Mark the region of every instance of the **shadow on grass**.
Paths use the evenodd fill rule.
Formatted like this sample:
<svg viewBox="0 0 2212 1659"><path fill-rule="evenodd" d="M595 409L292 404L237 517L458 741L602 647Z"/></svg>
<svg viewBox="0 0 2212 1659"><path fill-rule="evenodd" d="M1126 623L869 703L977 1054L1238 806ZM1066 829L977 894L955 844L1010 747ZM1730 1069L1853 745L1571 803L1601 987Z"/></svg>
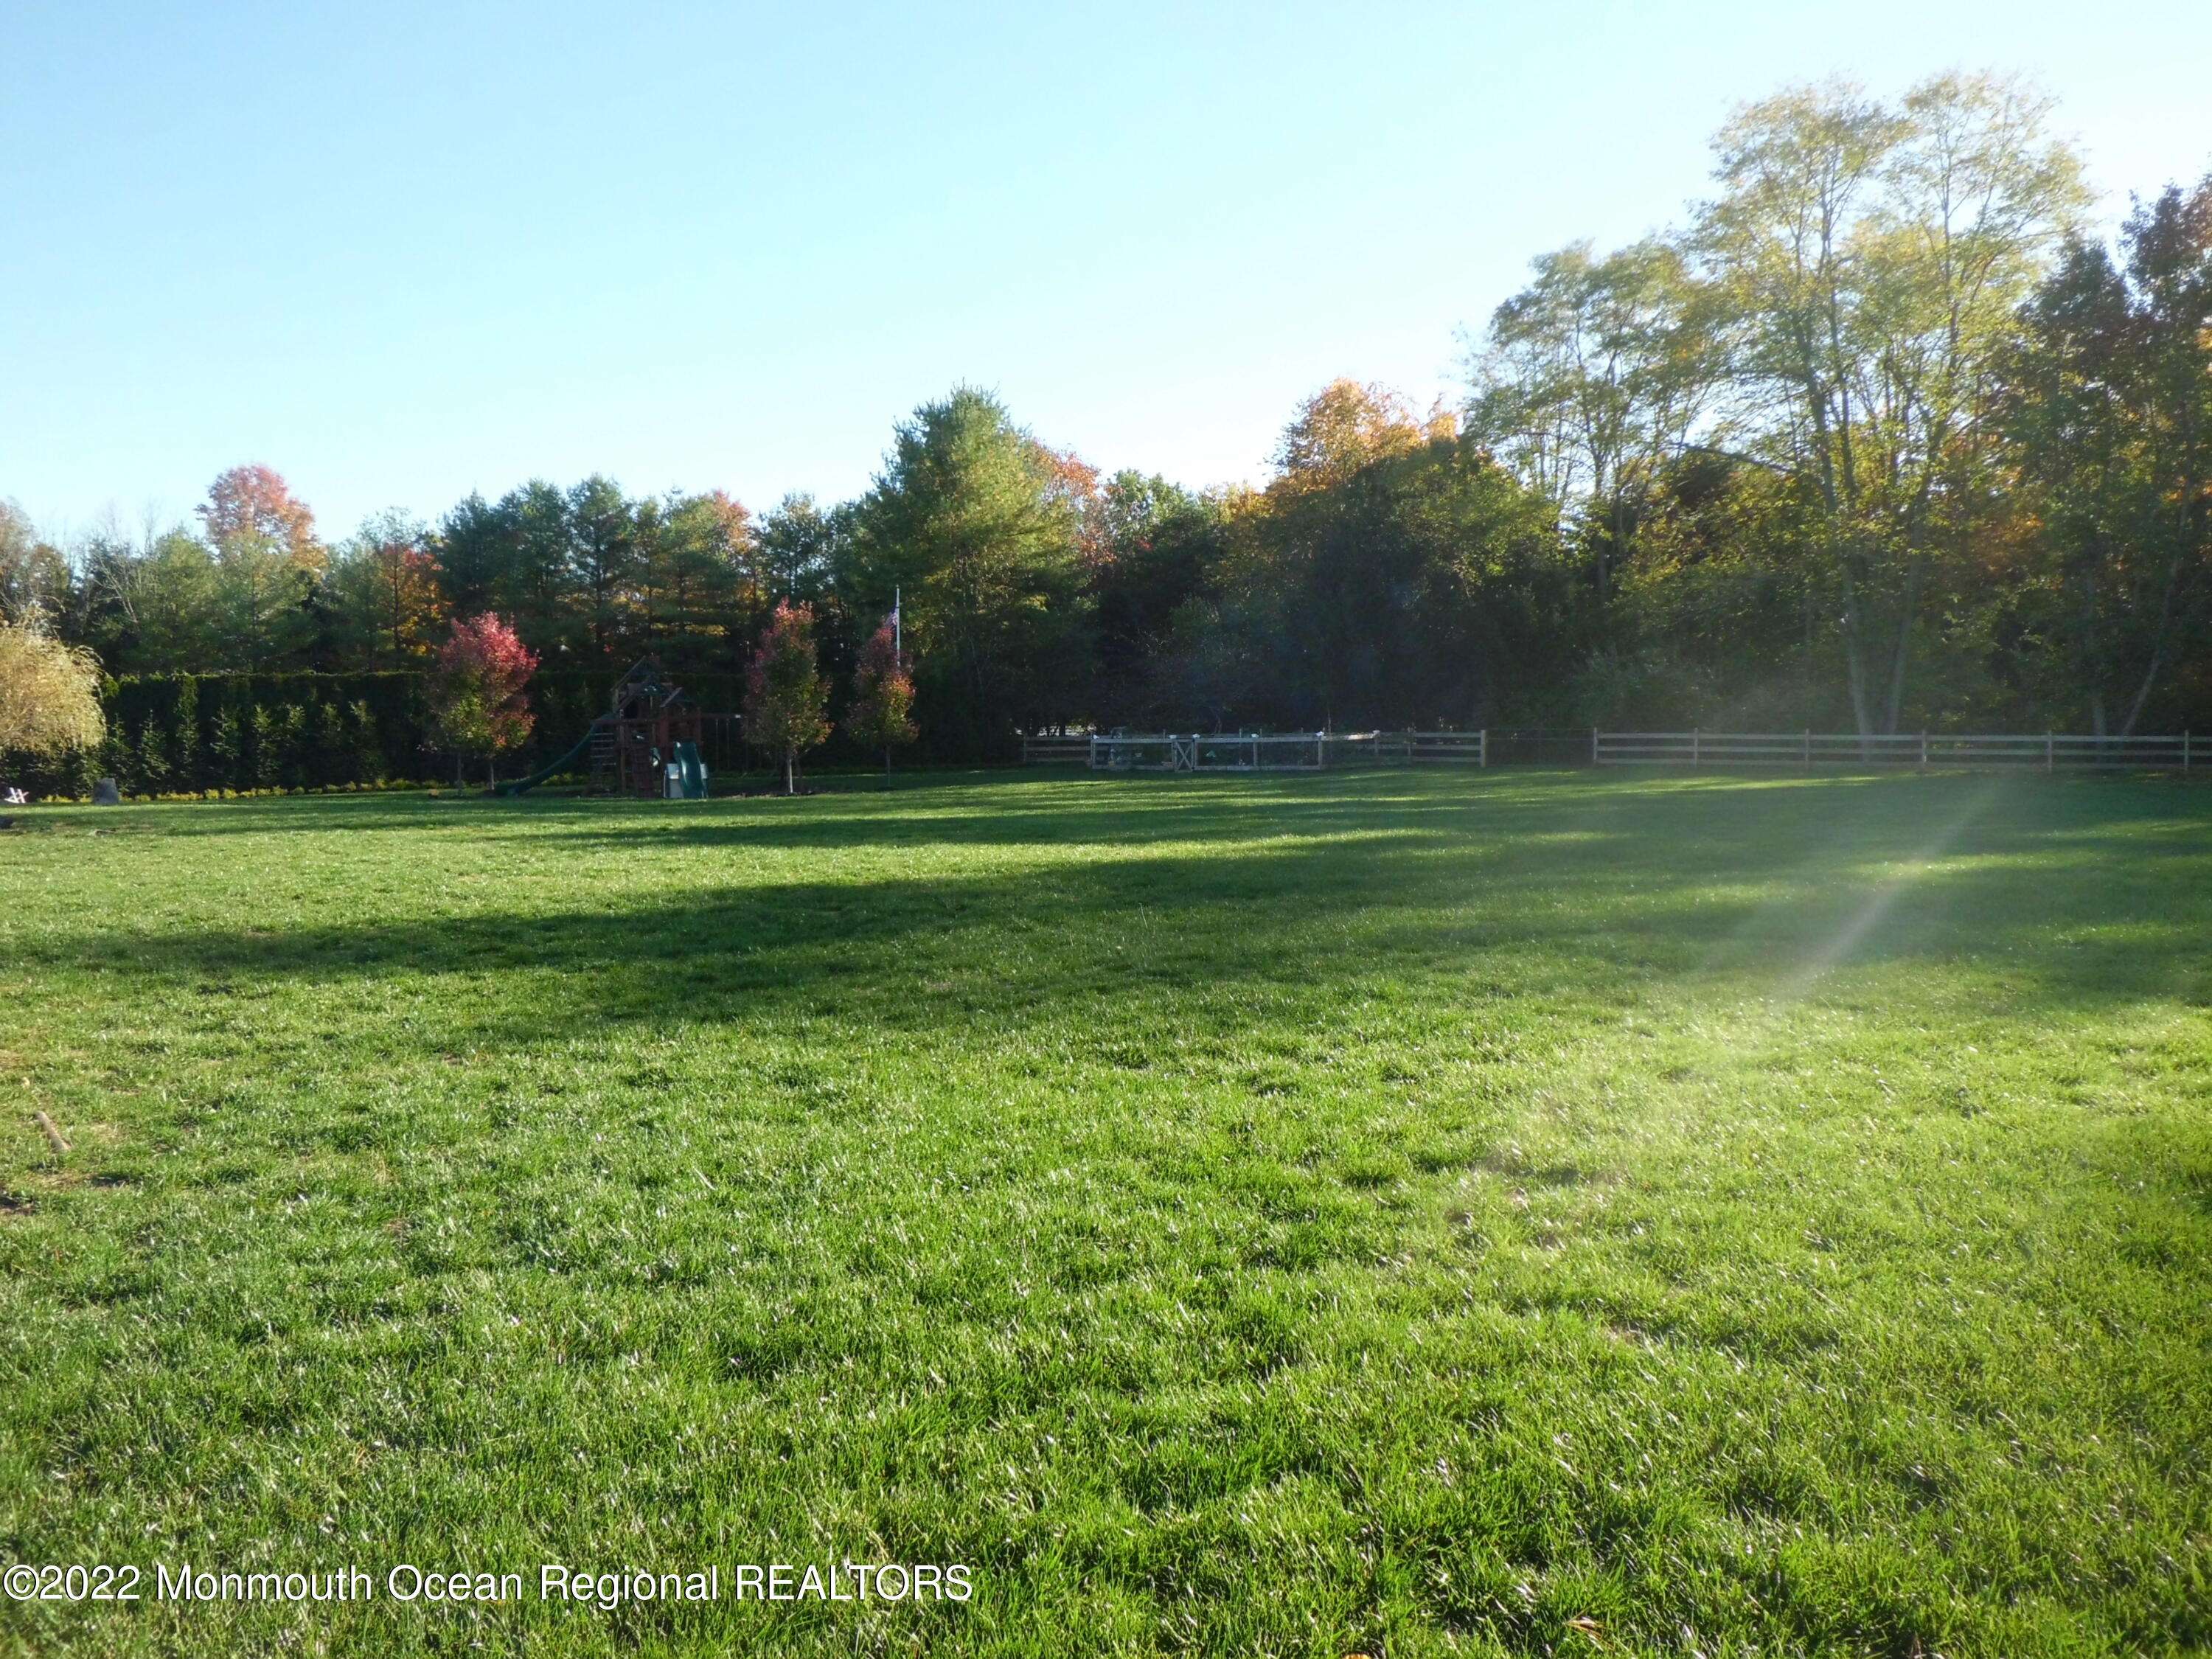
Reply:
<svg viewBox="0 0 2212 1659"><path fill-rule="evenodd" d="M226 993L243 981L341 984L404 975L532 972L534 982L487 1018L502 1040L537 1042L605 1022L834 1014L896 1027L955 1022L998 1029L1081 1000L1274 984L1306 993L1428 978L1509 997L1559 988L1626 1003L1656 977L1757 994L1808 995L1829 971L1869 961L1981 959L2022 1004L2090 1006L2162 995L2203 1004L2212 994L2212 855L2205 811L2166 793L1992 780L1878 780L1756 786L1701 780L1636 787L1583 775L1363 795L1346 787L1238 789L1228 780L1119 793L1085 781L991 796L954 787L917 799L911 816L806 801L737 818L559 808L475 819L479 830L572 846L582 860L679 848L836 852L923 846L1069 845L1072 855L1025 871L730 883L642 903L388 923L156 933L25 945L24 966L93 966L146 986ZM418 805L395 828L434 817L435 805Z"/></svg>

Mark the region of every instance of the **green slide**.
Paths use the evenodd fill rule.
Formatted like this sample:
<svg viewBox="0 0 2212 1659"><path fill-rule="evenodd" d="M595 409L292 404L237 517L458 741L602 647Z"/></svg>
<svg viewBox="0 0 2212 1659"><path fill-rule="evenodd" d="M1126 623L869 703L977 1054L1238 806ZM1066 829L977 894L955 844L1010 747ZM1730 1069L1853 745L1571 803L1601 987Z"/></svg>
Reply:
<svg viewBox="0 0 2212 1659"><path fill-rule="evenodd" d="M568 769L571 763L585 755L602 721L594 721L574 747L542 769L520 779L498 785L493 793L503 796L520 795Z"/></svg>

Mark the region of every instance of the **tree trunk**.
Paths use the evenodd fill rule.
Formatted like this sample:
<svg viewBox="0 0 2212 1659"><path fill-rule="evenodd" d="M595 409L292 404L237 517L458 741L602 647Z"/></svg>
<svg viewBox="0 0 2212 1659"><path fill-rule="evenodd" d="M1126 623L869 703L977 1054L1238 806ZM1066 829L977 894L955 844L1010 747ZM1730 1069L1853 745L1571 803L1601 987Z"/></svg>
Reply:
<svg viewBox="0 0 2212 1659"><path fill-rule="evenodd" d="M787 748L785 758L786 786L786 795L795 795L795 751Z"/></svg>
<svg viewBox="0 0 2212 1659"><path fill-rule="evenodd" d="M1886 733L1894 734L1899 726L1913 629L1925 568L1920 561L1915 558L1909 574L1893 659L1887 705Z"/></svg>
<svg viewBox="0 0 2212 1659"><path fill-rule="evenodd" d="M2128 711L2120 735L2131 736L2163 662L2164 653L2163 623L2160 630L2160 642L2154 650Z"/></svg>
<svg viewBox="0 0 2212 1659"><path fill-rule="evenodd" d="M2080 603L2078 617L2078 656L2083 674L2089 679L2088 702L2094 734L2100 738L2107 733L2107 719L2096 637L2095 592L2094 572L2104 552L2100 543L2094 548L2090 562L2083 568L2080 587Z"/></svg>
<svg viewBox="0 0 2212 1659"><path fill-rule="evenodd" d="M1866 667L1863 658L1863 630L1856 590L1847 557L1842 563L1844 606L1844 629L1848 686L1857 733L1863 739L1873 734L1873 721L1869 706ZM1868 751L1863 744L1862 758L1867 757Z"/></svg>
<svg viewBox="0 0 2212 1659"><path fill-rule="evenodd" d="M2184 556L2178 549L2168 565L2167 579L2163 590L2159 617L2153 635L2153 646L2149 661L2130 707L2121 733L2131 736L2164 660Z"/></svg>

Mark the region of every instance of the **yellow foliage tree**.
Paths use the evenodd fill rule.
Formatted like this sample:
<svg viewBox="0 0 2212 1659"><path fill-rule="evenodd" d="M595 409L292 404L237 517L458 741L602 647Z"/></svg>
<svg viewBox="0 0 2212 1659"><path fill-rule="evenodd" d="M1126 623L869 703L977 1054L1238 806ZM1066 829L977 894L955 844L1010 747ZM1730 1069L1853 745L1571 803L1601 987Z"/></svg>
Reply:
<svg viewBox="0 0 2212 1659"><path fill-rule="evenodd" d="M52 755L97 744L106 732L99 695L100 668L91 653L61 642L33 623L0 625L0 750Z"/></svg>

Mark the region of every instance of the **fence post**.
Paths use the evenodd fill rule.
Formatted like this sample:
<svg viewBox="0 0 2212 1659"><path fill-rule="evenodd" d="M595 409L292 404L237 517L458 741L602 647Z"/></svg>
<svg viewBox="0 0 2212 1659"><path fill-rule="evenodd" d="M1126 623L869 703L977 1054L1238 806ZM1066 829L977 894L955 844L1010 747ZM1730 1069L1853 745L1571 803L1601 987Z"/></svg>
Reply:
<svg viewBox="0 0 2212 1659"><path fill-rule="evenodd" d="M1919 769L1924 771L1928 764L1928 735L1924 728L1920 734L1919 745Z"/></svg>
<svg viewBox="0 0 2212 1659"><path fill-rule="evenodd" d="M1486 769L1487 727L1480 729L1478 736L1478 762L1479 769Z"/></svg>
<svg viewBox="0 0 2212 1659"><path fill-rule="evenodd" d="M2055 734L2047 731L2046 735L2046 774L2055 772Z"/></svg>
<svg viewBox="0 0 2212 1659"><path fill-rule="evenodd" d="M2191 769L2191 734L2185 730L2183 738L2183 760L2182 771L2185 777Z"/></svg>
<svg viewBox="0 0 2212 1659"><path fill-rule="evenodd" d="M1692 728L1692 769L1696 769L1700 763L1701 753L1701 731L1698 728Z"/></svg>
<svg viewBox="0 0 2212 1659"><path fill-rule="evenodd" d="M1812 756L1810 740L1812 735L1809 727L1803 732L1802 761L1802 769L1806 774L1809 775Z"/></svg>
<svg viewBox="0 0 2212 1659"><path fill-rule="evenodd" d="M1599 764L1600 732L1598 728L1593 726L1591 733L1591 763L1595 766Z"/></svg>

